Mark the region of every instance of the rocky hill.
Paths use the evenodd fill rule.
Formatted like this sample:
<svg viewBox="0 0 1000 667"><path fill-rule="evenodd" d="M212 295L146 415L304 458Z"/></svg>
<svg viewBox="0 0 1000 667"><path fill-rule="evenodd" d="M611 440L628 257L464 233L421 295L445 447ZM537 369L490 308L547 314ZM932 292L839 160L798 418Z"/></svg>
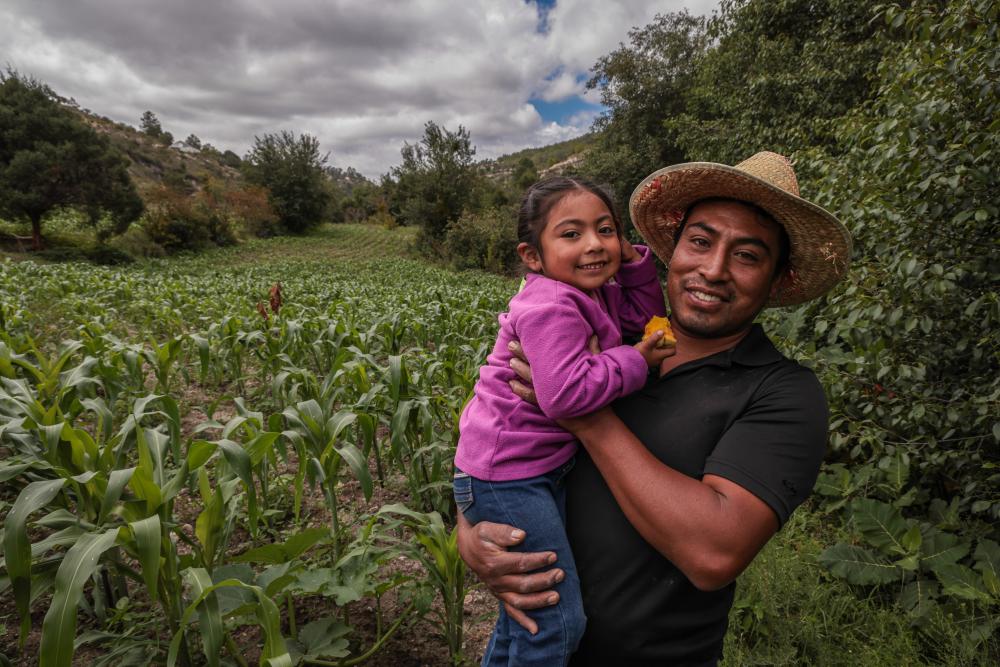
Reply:
<svg viewBox="0 0 1000 667"><path fill-rule="evenodd" d="M76 109L86 123L108 138L130 161L129 172L141 194L145 194L162 185L192 192L199 190L210 180L229 182L242 179L239 170L240 157L229 151L223 154L209 145L196 148L182 142L164 143L163 139L148 135L127 124L116 122L81 109Z"/></svg>

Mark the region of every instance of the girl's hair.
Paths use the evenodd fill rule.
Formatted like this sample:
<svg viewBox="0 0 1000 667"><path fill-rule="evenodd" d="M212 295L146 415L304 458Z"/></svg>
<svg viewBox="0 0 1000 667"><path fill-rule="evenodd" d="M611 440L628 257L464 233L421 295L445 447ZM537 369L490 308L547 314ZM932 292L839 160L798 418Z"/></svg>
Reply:
<svg viewBox="0 0 1000 667"><path fill-rule="evenodd" d="M519 210L517 232L519 242L527 243L541 252L540 239L547 222L547 216L555 205L565 196L574 192L588 192L599 198L610 211L619 239L623 232L621 221L610 193L603 187L583 178L575 177L554 176L543 179L530 186L522 198Z"/></svg>

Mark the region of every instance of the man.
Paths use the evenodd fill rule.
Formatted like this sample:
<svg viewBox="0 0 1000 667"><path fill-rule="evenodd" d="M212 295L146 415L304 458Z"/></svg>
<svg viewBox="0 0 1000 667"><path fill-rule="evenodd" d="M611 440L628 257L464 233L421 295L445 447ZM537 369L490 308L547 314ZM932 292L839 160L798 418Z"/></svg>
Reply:
<svg viewBox="0 0 1000 667"><path fill-rule="evenodd" d="M667 293L678 350L643 389L594 414L562 423L584 446L574 471L567 476L567 528L580 576L588 626L572 665L713 665L719 661L736 578L811 491L825 449L828 411L822 389L811 371L781 356L753 320L764 307L798 304L826 293L845 273L850 253L850 237L842 225L827 211L798 197L798 183L788 160L765 151L733 167L710 163L679 164L652 173L634 190L630 205L633 222L653 251L668 265ZM464 559L506 605L510 615L531 631L536 628L527 610L559 602L551 587L563 573L539 569L554 560L553 554L506 551L524 539L517 527L481 523L473 526L459 516L459 546ZM527 387L515 389L530 398Z"/></svg>

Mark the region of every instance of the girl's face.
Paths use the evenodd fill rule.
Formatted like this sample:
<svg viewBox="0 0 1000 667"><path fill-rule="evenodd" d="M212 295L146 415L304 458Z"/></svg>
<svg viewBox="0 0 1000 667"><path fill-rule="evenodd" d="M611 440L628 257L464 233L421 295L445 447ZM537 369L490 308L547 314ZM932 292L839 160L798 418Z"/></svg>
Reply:
<svg viewBox="0 0 1000 667"><path fill-rule="evenodd" d="M540 237L541 253L526 243L519 244L518 250L529 269L589 293L599 288L618 272L621 260L621 245L612 215L600 198L587 191L572 191L561 198L551 209Z"/></svg>

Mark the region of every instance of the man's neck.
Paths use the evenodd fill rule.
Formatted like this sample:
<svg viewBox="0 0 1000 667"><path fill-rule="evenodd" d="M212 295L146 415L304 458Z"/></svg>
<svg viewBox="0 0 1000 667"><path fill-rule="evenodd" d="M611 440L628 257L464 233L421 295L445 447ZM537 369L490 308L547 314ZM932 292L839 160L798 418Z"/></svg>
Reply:
<svg viewBox="0 0 1000 667"><path fill-rule="evenodd" d="M736 333L721 337L707 338L688 335L680 327L674 327L673 331L677 344L677 353L662 362L660 368L660 376L665 375L674 369L688 362L707 357L734 347L750 332L752 324L745 329Z"/></svg>

